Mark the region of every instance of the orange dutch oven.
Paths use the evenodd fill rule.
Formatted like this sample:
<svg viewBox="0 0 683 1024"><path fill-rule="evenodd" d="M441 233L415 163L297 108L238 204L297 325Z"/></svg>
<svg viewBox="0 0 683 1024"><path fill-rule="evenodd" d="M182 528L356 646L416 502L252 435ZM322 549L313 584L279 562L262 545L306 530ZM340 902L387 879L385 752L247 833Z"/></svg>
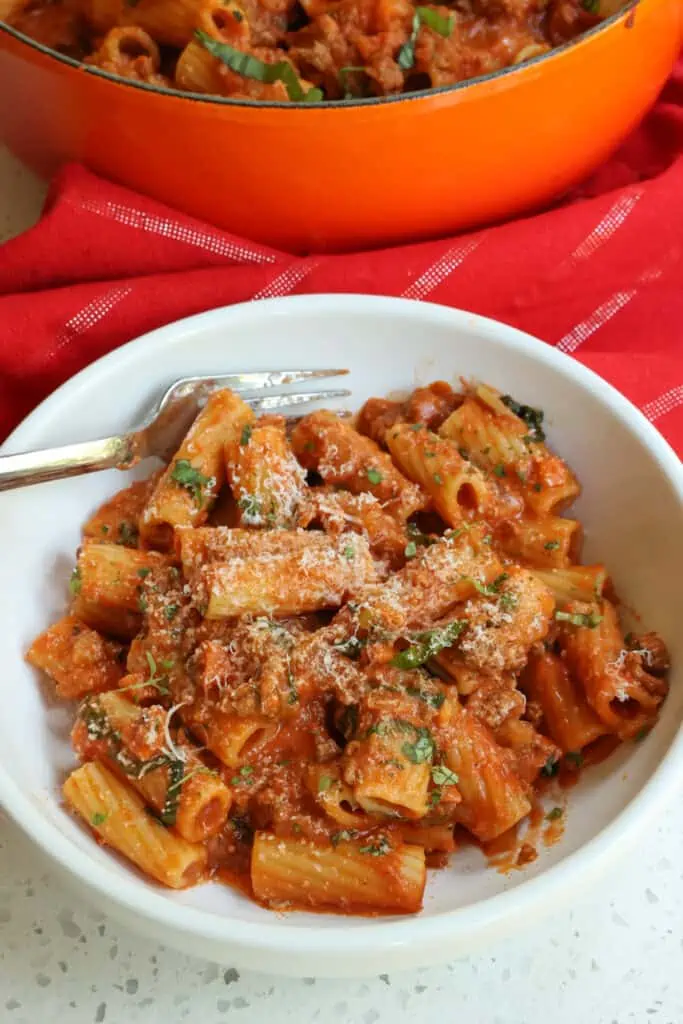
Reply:
<svg viewBox="0 0 683 1024"><path fill-rule="evenodd" d="M458 85L400 97L306 105L258 103L184 94L121 80L52 52L0 23L0 136L21 159L45 176L67 161L78 160L102 175L236 233L292 251L339 251L426 238L495 220L539 205L576 183L608 155L651 106L676 61L683 35L682 0L639 0L578 40L527 63Z"/></svg>

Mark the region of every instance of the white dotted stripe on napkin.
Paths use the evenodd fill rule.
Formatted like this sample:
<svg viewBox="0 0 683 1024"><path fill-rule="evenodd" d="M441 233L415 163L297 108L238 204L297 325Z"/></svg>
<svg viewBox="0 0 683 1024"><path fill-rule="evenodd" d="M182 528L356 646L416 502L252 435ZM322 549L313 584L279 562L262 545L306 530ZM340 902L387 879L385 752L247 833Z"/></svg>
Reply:
<svg viewBox="0 0 683 1024"><path fill-rule="evenodd" d="M223 237L217 232L186 226L168 218L163 218L132 207L110 201L100 202L96 200L84 199L79 204L81 208L129 227L160 235L182 243L229 258L235 261L265 264L276 262L274 256L251 250Z"/></svg>
<svg viewBox="0 0 683 1024"><path fill-rule="evenodd" d="M414 281L402 294L404 298L421 300L438 286L463 263L466 258L479 246L481 239L476 238L461 244L450 249Z"/></svg>

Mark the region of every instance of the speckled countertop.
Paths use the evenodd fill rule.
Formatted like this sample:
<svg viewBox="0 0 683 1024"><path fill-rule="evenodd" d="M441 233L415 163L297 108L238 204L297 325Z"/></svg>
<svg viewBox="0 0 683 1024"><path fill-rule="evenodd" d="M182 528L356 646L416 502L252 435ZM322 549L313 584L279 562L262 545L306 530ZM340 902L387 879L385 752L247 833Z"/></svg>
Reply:
<svg viewBox="0 0 683 1024"><path fill-rule="evenodd" d="M637 850L569 909L550 915L546 923L442 967L355 981L289 980L213 965L159 946L122 929L67 891L49 863L8 820L0 815L0 1024L92 1024L175 1024L186 1020L203 1024L263 1024L400 1024L455 1020L473 1024L683 1024L683 800L671 808L657 831L644 836ZM43 188L0 148L0 242L28 225L37 217Z"/></svg>

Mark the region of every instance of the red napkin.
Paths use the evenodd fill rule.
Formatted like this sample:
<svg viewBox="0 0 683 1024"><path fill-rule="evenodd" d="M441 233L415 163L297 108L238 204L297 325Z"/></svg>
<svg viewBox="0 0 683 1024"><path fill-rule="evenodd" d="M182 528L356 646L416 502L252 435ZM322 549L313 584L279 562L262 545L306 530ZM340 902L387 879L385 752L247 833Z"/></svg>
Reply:
<svg viewBox="0 0 683 1024"><path fill-rule="evenodd" d="M78 166L69 166L55 179L40 223L0 249L0 439L53 389L85 365L129 339L178 318L224 304L296 293L359 292L403 296L456 306L502 320L548 341L597 371L638 405L680 454L683 448L683 60L651 114L618 152L591 180L560 204L537 215L449 239L360 254L296 257L237 238L98 178Z"/></svg>

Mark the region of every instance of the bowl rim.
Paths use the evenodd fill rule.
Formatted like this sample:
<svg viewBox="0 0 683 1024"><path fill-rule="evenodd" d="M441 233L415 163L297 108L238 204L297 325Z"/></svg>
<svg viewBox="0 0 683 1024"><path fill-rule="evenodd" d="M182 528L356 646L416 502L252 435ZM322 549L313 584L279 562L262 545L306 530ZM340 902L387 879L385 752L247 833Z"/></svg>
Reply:
<svg viewBox="0 0 683 1024"><path fill-rule="evenodd" d="M342 110L365 109L406 102L416 103L420 100L459 92L467 88L494 82L562 56L569 50L584 44L589 44L592 39L613 27L620 21L628 19L644 0L629 0L622 8L571 40L523 63L510 65L484 75L439 87L387 96L312 102L296 102L248 100L192 92L130 80L84 63L50 48L19 31L0 19L0 33L4 32L18 41L63 64L127 88L137 89L178 100L236 108L299 111Z"/></svg>
<svg viewBox="0 0 683 1024"><path fill-rule="evenodd" d="M260 922L247 922L174 902L159 891L148 889L131 873L114 871L107 863L100 863L76 845L53 824L0 763L0 803L24 832L56 862L83 885L136 918L149 920L164 928L249 952L331 956L385 954L412 946L454 942L465 935L469 941L531 911L557 906L560 896L605 868L608 858L629 843L678 790L683 753L683 725L663 753L660 764L627 806L590 841L539 875L508 890L464 906L427 916L355 919L353 929L346 929L344 919L321 930L314 925L291 925L274 914ZM168 343L182 344L181 337L217 323L224 329L226 317L238 328L243 319L314 314L411 317L424 329L432 324L477 333L549 366L593 394L630 433L634 434L663 472L683 507L683 465L671 447L644 415L604 379L565 353L511 326L463 310L400 298L354 294L322 294L269 299L214 309L173 322L140 336L85 367L44 400L12 433L0 450L20 450L24 434L30 434L44 416L89 385L91 379L100 377L112 363L134 362L140 345L162 354Z"/></svg>

